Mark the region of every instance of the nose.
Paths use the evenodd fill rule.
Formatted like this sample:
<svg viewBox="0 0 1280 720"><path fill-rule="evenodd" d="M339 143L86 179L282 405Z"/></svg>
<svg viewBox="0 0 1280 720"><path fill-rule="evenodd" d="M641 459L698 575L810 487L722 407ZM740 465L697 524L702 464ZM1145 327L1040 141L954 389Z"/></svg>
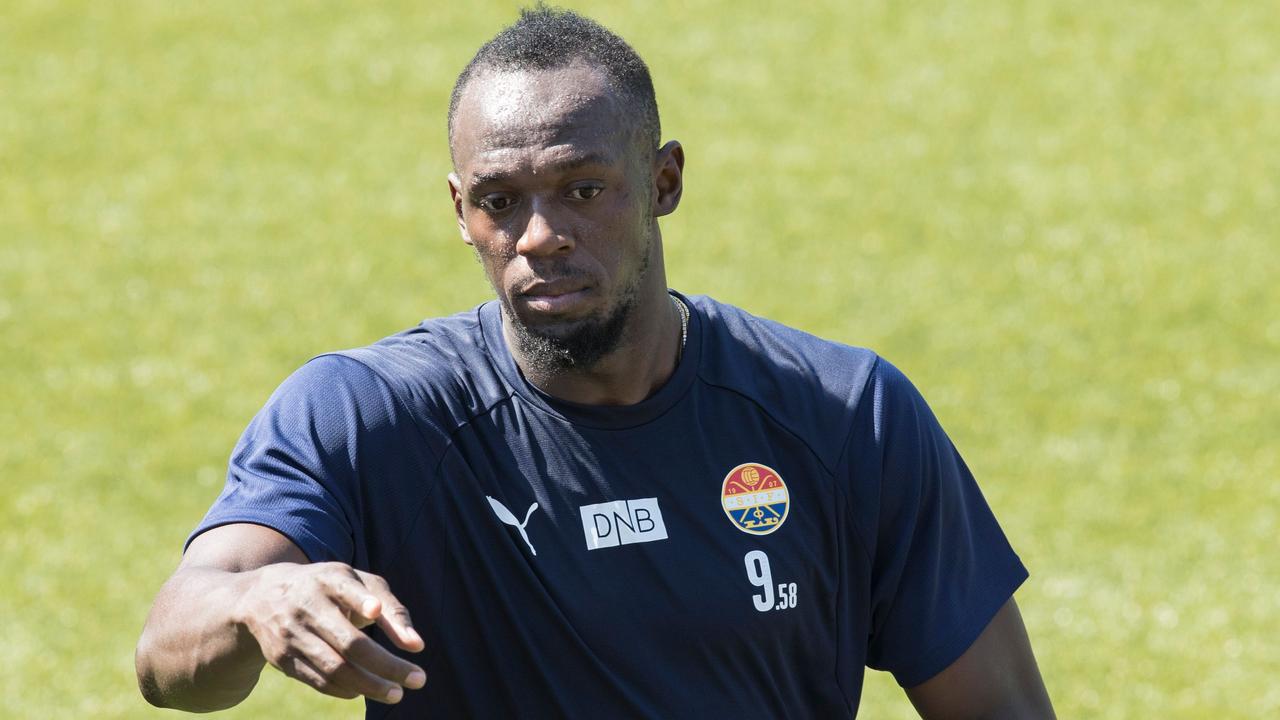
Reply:
<svg viewBox="0 0 1280 720"><path fill-rule="evenodd" d="M530 210L524 231L516 245L516 253L525 256L548 256L571 251L574 244L571 234L557 215L554 203L535 197L530 204Z"/></svg>

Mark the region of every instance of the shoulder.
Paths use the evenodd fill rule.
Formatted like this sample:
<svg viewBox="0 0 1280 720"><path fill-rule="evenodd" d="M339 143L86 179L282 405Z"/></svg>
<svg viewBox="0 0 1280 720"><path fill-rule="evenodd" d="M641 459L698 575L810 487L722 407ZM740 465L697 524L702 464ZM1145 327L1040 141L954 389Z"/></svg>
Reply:
<svg viewBox="0 0 1280 720"><path fill-rule="evenodd" d="M781 424L806 440L829 468L835 465L858 415L868 400L868 389L875 386L874 378L888 367L875 352L820 337L747 312L739 308L702 296L690 298L702 318L702 359L699 378L705 383L744 395Z"/></svg>
<svg viewBox="0 0 1280 720"><path fill-rule="evenodd" d="M290 453L307 455L322 465L345 459L356 446L406 431L413 432L413 425L399 401L386 382L365 364L339 354L325 354L313 358L294 371L278 386L247 428L233 455L233 461L244 456L286 448Z"/></svg>
<svg viewBox="0 0 1280 720"><path fill-rule="evenodd" d="M428 319L415 326L364 347L329 352L312 358L279 388L276 394L294 398L310 398L309 404L322 403L330 408L328 416L349 426L354 420L367 430L378 426L377 419L395 423L408 418L420 426L430 445L443 445L455 429L509 396L494 367L479 327L476 309L447 317Z"/></svg>

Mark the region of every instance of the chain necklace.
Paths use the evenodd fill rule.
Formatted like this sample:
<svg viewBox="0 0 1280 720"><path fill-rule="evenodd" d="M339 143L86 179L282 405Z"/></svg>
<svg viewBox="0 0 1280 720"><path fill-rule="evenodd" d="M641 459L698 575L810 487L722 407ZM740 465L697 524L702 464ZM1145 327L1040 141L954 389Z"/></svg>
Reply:
<svg viewBox="0 0 1280 720"><path fill-rule="evenodd" d="M679 362L682 356L687 340L687 336L689 316L689 309L681 299L674 295L669 295L681 319L681 336L676 361Z"/></svg>

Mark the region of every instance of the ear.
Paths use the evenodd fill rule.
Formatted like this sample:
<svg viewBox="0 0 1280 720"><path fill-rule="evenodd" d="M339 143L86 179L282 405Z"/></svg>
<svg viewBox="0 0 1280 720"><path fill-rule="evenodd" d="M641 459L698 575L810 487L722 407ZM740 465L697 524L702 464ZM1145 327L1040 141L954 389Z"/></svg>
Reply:
<svg viewBox="0 0 1280 720"><path fill-rule="evenodd" d="M678 206L682 195L683 186L682 181L684 162L683 148L678 141L671 140L658 150L654 163L654 187L653 206L655 218L673 213Z"/></svg>
<svg viewBox="0 0 1280 720"><path fill-rule="evenodd" d="M461 186L461 180L455 172L448 175L448 181L451 197L454 207L457 222L462 239L468 246L473 244L468 232L463 211L463 196Z"/></svg>

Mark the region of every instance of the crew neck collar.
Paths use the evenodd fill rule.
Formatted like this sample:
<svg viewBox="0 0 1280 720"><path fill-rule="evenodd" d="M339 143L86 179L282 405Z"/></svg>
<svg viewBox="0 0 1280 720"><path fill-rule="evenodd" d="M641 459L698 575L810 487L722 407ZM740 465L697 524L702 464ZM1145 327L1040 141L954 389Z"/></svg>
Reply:
<svg viewBox="0 0 1280 720"><path fill-rule="evenodd" d="M480 324L487 348L505 382L523 399L543 411L577 425L606 429L622 429L644 424L662 415L684 396L696 376L701 353L701 316L692 302L686 296L669 289L670 294L682 301L689 310L689 323L686 343L674 372L656 392L641 402L629 405L592 405L576 403L556 398L540 390L527 380L519 369L503 337L500 301L492 300L483 304L479 311Z"/></svg>

